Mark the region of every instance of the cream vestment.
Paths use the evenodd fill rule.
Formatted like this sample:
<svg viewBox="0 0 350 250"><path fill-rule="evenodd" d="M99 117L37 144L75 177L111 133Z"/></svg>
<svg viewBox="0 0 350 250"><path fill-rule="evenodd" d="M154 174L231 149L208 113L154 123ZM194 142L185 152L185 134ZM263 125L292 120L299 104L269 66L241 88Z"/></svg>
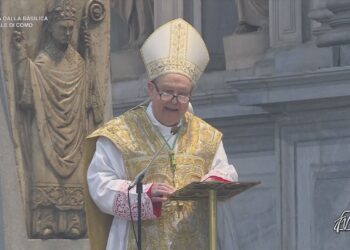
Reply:
<svg viewBox="0 0 350 250"><path fill-rule="evenodd" d="M203 121L187 112L179 136L175 142L174 150L176 161L176 168L174 176L170 164L169 155L170 147L166 148L159 156L145 178L144 193L142 199L142 219L151 219L143 222L144 235L143 244L146 249L187 249L183 247L193 246L197 249L205 249L208 245L206 231L207 227L206 206L198 207L197 202L168 202L163 205L161 217L157 218L153 212L153 204L146 193L152 181L164 181L179 188L191 182L205 179L209 176L214 176L230 181L237 180L237 174L235 168L228 164L226 155L221 142L221 133ZM134 237L130 229L130 216L127 201L127 188L130 182L152 157L154 153L164 142L164 138L171 136L169 128L162 125L154 118L150 105L146 111L142 108L128 112L115 119L108 125L95 132L92 136L102 136L97 140L96 152L91 162L88 172L88 179L90 195L101 210L114 216L113 221L109 235L107 249L136 249ZM136 218L137 213L136 208L137 204L135 189L132 189L130 194L133 217ZM132 133L128 134L124 128L128 128ZM136 126L128 127L131 123Z"/></svg>

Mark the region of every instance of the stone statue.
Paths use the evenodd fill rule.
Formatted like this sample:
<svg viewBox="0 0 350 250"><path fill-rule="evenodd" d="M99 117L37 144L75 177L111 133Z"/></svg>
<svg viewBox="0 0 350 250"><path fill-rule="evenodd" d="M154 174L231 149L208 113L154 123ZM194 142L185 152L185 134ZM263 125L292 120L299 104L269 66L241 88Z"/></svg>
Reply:
<svg viewBox="0 0 350 250"><path fill-rule="evenodd" d="M128 25L129 38L128 45L129 48L139 48L143 43L146 38L150 35L154 28L153 21L153 0L112 0L112 6L116 8L119 13L121 17Z"/></svg>
<svg viewBox="0 0 350 250"><path fill-rule="evenodd" d="M80 238L86 235L86 221L85 223L82 165L83 142L88 132L94 129L102 122L104 103L102 93L94 73L93 56L91 49L91 38L85 24L82 37L84 53L79 53L71 43L77 21L77 11L71 0L56 0L48 9L48 22L44 24L43 35L37 39L43 41L35 60L29 59L26 41L21 30L14 30L12 43L14 48L13 55L16 71L16 99L25 128L20 135L23 144L26 170L30 175L27 182L30 212L28 226L32 238Z"/></svg>
<svg viewBox="0 0 350 250"><path fill-rule="evenodd" d="M268 8L269 10L268 0L235 0L236 4L239 24L234 33L239 34L253 32L260 30L258 29L266 30L268 25Z"/></svg>

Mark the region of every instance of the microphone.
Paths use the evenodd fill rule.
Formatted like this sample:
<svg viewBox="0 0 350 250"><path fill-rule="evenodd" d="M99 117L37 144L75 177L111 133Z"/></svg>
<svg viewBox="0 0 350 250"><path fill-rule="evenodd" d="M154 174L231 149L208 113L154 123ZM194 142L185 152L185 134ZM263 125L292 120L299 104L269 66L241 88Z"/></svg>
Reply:
<svg viewBox="0 0 350 250"><path fill-rule="evenodd" d="M168 141L171 137L179 132L180 128L180 126L175 126L171 128L171 132L170 132L172 136L171 136L167 139L167 143Z"/></svg>
<svg viewBox="0 0 350 250"><path fill-rule="evenodd" d="M154 161L158 156L170 139L171 138L176 134L179 132L180 128L179 126L176 126L171 128L171 136L169 136L167 140L163 143L159 150L154 154L152 158L143 170L134 178L133 182L129 185L128 190L128 191L134 187L137 183L142 181L149 168Z"/></svg>

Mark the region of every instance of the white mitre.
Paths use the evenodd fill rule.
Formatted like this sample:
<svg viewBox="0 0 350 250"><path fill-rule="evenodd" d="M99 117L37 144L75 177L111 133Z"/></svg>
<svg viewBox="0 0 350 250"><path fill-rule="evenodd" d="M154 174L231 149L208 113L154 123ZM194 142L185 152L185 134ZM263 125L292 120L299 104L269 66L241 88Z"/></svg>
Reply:
<svg viewBox="0 0 350 250"><path fill-rule="evenodd" d="M206 46L201 36L195 28L181 18L178 18L167 23L159 27L150 35L141 48L141 53L150 81L162 75L169 73L178 73L186 76L195 84L203 72L209 61L209 54Z"/></svg>

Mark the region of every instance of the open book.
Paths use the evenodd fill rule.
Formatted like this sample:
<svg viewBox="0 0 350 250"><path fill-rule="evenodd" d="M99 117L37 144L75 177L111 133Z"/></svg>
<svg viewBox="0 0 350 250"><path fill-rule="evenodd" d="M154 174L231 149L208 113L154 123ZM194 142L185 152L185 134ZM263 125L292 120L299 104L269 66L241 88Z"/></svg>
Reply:
<svg viewBox="0 0 350 250"><path fill-rule="evenodd" d="M208 190L216 190L217 194L217 199L222 200L229 198L238 194L244 191L253 186L260 184L262 182L230 182L226 183L218 182L192 182L184 187L175 191L169 198L172 200L195 200L204 199L208 198L209 194Z"/></svg>

